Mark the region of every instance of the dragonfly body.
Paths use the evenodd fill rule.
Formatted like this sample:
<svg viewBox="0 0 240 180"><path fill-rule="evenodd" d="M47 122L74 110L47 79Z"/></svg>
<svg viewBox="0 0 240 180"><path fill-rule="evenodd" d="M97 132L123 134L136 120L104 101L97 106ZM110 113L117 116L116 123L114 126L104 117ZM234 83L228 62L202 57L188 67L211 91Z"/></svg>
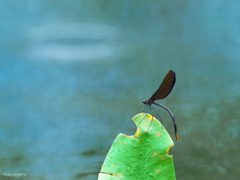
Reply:
<svg viewBox="0 0 240 180"><path fill-rule="evenodd" d="M174 126L175 134L175 138L178 139L178 136L176 122L173 114L170 110L170 109L161 104L156 103L155 100L158 100L163 99L169 95L171 91L175 84L176 80L176 75L174 71L172 70L170 70L165 77L162 82L160 86L157 90L149 99L141 101L143 102L143 104L150 106L153 104L154 104L163 108L168 111L169 114L171 115Z"/></svg>

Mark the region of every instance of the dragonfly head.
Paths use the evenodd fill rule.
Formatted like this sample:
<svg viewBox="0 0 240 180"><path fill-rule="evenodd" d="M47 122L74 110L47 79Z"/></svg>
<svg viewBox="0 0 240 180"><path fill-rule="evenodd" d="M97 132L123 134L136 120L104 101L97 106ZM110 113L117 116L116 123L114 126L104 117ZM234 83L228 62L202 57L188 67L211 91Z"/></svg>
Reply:
<svg viewBox="0 0 240 180"><path fill-rule="evenodd" d="M153 101L152 101L150 97L149 99L141 101L144 103L142 104L146 104L151 105Z"/></svg>

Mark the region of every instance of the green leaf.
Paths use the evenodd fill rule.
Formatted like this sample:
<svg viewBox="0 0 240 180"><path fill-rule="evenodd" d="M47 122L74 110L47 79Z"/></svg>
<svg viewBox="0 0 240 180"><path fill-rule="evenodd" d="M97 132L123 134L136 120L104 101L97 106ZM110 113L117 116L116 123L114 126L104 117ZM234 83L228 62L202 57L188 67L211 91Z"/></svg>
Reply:
<svg viewBox="0 0 240 180"><path fill-rule="evenodd" d="M156 118L149 114L144 113L140 113L133 117L133 120L137 126L137 130L134 136L128 136L123 134L119 134L113 143L110 149L99 174L98 180L150 180L174 180L175 178L174 166L173 161L173 157L168 154L169 149L174 145L172 140L168 133L162 125Z"/></svg>

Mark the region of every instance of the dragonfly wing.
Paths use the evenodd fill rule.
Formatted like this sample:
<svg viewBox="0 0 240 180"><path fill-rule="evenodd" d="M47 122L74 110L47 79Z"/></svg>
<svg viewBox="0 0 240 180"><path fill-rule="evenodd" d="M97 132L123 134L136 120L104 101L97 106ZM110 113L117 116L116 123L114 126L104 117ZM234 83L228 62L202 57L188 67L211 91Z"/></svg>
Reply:
<svg viewBox="0 0 240 180"><path fill-rule="evenodd" d="M165 77L162 82L160 86L154 94L152 95L151 100L153 101L163 99L168 96L174 86L174 85L176 81L176 76L175 71L171 70L170 70Z"/></svg>

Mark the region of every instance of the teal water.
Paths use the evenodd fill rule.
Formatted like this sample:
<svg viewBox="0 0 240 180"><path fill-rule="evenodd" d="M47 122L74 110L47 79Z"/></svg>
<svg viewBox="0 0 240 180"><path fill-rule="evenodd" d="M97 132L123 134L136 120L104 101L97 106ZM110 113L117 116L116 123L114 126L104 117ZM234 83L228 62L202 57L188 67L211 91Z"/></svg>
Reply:
<svg viewBox="0 0 240 180"><path fill-rule="evenodd" d="M16 179L12 176L8 177L2 173L26 173L25 179L76 179L91 180L96 179L107 152L116 136L120 133L134 134L135 130L131 118L145 108L141 101L148 98L156 89L169 69L175 69L177 76L177 82L169 97L159 102L170 108L176 119L179 131L179 138L170 152L174 157L176 176L178 180L201 180L205 179L218 180L236 180L239 176L239 139L240 125L239 120L240 112L238 108L240 103L239 88L240 67L239 40L239 2L217 1L118 1L40 1L9 1L1 4L0 78L0 171L1 179ZM174 139L171 117L165 111L160 109L164 125Z"/></svg>

